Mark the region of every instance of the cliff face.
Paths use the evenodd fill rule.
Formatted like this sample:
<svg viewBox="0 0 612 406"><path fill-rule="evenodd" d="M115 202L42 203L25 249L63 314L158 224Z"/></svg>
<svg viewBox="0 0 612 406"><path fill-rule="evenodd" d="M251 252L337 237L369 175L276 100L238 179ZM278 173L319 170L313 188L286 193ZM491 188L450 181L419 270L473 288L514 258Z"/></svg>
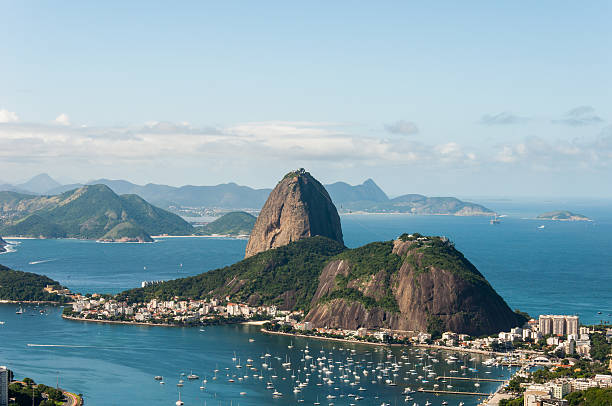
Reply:
<svg viewBox="0 0 612 406"><path fill-rule="evenodd" d="M0 253L5 252L6 250L6 248L5 248L7 244L0 236Z"/></svg>
<svg viewBox="0 0 612 406"><path fill-rule="evenodd" d="M445 240L428 237L430 240L406 241L397 240L385 247L381 245L376 251L361 251L364 247L352 251L346 258L329 262L320 275L318 288L311 303L312 307L305 319L317 327L334 327L347 329L368 328L383 328L437 332L451 331L473 335L480 335L505 331L524 322L508 306L470 262Z"/></svg>
<svg viewBox="0 0 612 406"><path fill-rule="evenodd" d="M323 186L307 172L299 170L288 174L282 179L270 194L256 221L246 248L245 258L270 249L280 247L301 239L314 236L324 236L343 244L343 238L339 215L327 192Z"/></svg>

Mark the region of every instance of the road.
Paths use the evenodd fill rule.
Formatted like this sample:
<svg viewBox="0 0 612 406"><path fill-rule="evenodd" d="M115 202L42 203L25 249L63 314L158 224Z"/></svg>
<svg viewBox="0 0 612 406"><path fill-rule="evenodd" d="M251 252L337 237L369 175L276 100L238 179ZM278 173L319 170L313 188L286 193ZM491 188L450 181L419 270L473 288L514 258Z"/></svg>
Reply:
<svg viewBox="0 0 612 406"><path fill-rule="evenodd" d="M66 397L66 401L64 403L65 406L79 406L81 405L81 401L79 397L75 394L70 392L64 391L63 392L64 396Z"/></svg>

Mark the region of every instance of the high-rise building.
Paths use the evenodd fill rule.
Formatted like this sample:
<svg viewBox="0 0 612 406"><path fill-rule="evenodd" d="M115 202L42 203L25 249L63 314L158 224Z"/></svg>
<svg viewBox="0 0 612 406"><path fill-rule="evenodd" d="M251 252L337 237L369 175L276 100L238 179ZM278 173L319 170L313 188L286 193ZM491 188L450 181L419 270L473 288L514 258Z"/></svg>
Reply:
<svg viewBox="0 0 612 406"><path fill-rule="evenodd" d="M540 315L538 323L539 329L542 334L545 335L551 334L564 336L570 334L577 334L579 330L579 320L578 316L562 315Z"/></svg>
<svg viewBox="0 0 612 406"><path fill-rule="evenodd" d="M539 328L540 332L544 335L547 335L552 334L552 316L542 315L539 318Z"/></svg>
<svg viewBox="0 0 612 406"><path fill-rule="evenodd" d="M579 320L578 316L566 316L566 334L578 334L579 330Z"/></svg>
<svg viewBox="0 0 612 406"><path fill-rule="evenodd" d="M8 389L10 376L10 372L6 366L0 366L0 406L8 406Z"/></svg>

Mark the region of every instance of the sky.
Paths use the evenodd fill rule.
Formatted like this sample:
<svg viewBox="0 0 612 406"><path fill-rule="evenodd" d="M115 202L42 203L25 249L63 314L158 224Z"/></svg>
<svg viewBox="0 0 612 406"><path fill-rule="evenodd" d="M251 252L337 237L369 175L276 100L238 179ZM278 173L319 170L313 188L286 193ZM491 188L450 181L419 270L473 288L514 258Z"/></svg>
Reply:
<svg viewBox="0 0 612 406"><path fill-rule="evenodd" d="M433 195L612 197L612 3L608 1L416 2L294 2L250 1L210 2L104 1L20 2L0 0L0 182L18 183L43 171L66 183L102 178L125 179L141 184L149 183L209 185L230 182L256 187L272 187L288 171L302 166L324 183L343 181L356 185L371 177L390 195L417 193Z"/></svg>

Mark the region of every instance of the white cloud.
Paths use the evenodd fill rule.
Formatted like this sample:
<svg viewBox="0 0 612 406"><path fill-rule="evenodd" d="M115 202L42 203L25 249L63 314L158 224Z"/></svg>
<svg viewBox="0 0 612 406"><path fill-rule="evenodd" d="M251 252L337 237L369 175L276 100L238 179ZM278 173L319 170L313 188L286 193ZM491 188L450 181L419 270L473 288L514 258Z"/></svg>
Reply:
<svg viewBox="0 0 612 406"><path fill-rule="evenodd" d="M68 115L64 113L62 113L55 119L55 123L67 126L69 126L71 123Z"/></svg>
<svg viewBox="0 0 612 406"><path fill-rule="evenodd" d="M14 112L9 111L5 109L0 109L0 123L9 123L16 122L20 121L18 115Z"/></svg>

